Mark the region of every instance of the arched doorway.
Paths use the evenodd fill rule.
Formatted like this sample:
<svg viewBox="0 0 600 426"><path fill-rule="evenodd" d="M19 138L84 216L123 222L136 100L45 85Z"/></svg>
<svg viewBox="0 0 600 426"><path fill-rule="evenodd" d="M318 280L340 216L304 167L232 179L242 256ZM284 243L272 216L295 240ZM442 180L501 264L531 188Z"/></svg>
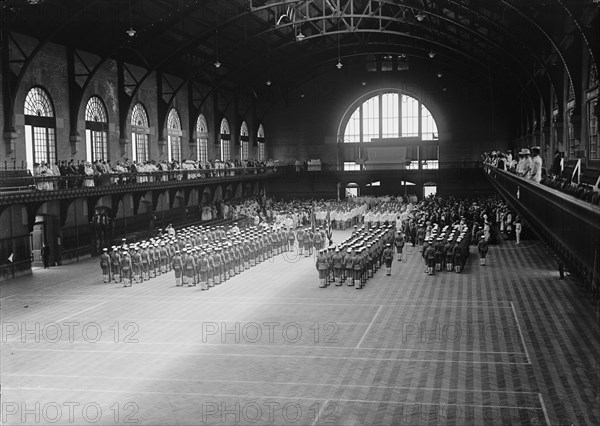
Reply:
<svg viewBox="0 0 600 426"><path fill-rule="evenodd" d="M423 184L423 197L426 198L431 196L435 196L437 192L437 184L434 182L427 182Z"/></svg>
<svg viewBox="0 0 600 426"><path fill-rule="evenodd" d="M112 208L100 205L95 207L93 216L92 217L92 254L95 255L101 253L103 248L110 247L111 243L113 240L113 212Z"/></svg>
<svg viewBox="0 0 600 426"><path fill-rule="evenodd" d="M211 207L212 203L212 192L209 187L205 187L201 195L201 221L207 221L212 219L213 212Z"/></svg>
<svg viewBox="0 0 600 426"><path fill-rule="evenodd" d="M346 185L345 190L345 198L351 198L360 196L360 187L357 183L351 182Z"/></svg>

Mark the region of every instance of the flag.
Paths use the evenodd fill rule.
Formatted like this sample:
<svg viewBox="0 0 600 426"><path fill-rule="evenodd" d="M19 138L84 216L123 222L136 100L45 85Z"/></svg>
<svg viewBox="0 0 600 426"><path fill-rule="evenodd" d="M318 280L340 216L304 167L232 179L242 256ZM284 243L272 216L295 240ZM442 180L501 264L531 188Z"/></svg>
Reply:
<svg viewBox="0 0 600 426"><path fill-rule="evenodd" d="M326 218L326 223L327 229L326 231L327 237L329 241L329 245L333 244L332 243L332 227L330 211L328 208Z"/></svg>

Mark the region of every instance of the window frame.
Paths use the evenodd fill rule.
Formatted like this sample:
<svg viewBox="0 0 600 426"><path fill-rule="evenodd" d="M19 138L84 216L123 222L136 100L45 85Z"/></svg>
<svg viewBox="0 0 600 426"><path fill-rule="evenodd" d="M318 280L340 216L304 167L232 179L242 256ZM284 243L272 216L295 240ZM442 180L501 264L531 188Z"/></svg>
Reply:
<svg viewBox="0 0 600 426"><path fill-rule="evenodd" d="M27 167L32 171L34 163L44 162L48 164L55 164L57 160L57 139L55 110L51 96L46 89L40 86L33 86L27 93L23 105L23 109L25 129ZM43 139L38 138L43 135Z"/></svg>
<svg viewBox="0 0 600 426"><path fill-rule="evenodd" d="M98 160L109 161L109 143L108 132L109 128L108 119L108 113L102 98L96 95L92 95L86 104L84 115L86 131L86 157L88 161L93 162ZM91 115L95 112L99 112L99 115Z"/></svg>

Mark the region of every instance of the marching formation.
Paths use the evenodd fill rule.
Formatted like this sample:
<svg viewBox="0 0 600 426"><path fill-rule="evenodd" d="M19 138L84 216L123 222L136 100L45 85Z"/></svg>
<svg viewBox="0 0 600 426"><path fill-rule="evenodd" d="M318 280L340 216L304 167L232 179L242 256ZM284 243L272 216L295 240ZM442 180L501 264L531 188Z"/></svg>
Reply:
<svg viewBox="0 0 600 426"><path fill-rule="evenodd" d="M436 223L432 228L430 235L424 239L420 248L426 267L425 272L432 276L435 271L454 271L459 274L464 267L469 255L470 232L467 225L462 220L460 224L451 226L447 225L440 230Z"/></svg>
<svg viewBox="0 0 600 426"><path fill-rule="evenodd" d="M127 287L173 271L177 286L199 286L203 291L219 284L255 265L284 252L297 248L297 254L305 258L315 255L320 287L324 288L333 283L361 289L383 264L386 268L386 275L390 276L395 250L397 261L401 260L405 244L417 246L425 265L425 273L432 275L443 270L461 273L469 257L469 244L475 245L480 256L480 265L485 266L494 212L505 207L495 198L483 199L429 198L415 204L404 202L401 198L388 197L384 199L372 198L368 204L330 201L312 202L312 225L288 224L281 218L274 217L271 225L264 221L241 230L238 226L193 226L176 231L170 227L156 237L139 243L125 244L105 249L99 260L105 282L122 282ZM365 223L360 229L355 225L352 235L340 244L333 246L332 229L340 211L363 214L343 223L342 228L354 222ZM295 201L289 204L278 202L277 206L284 212L293 211L293 206L305 211L310 203Z"/></svg>
<svg viewBox="0 0 600 426"><path fill-rule="evenodd" d="M206 290L225 281L247 269L289 250L294 240L293 232L270 226L252 226L242 230L235 224L226 230L224 226L203 227L197 226L185 228L176 233L161 235L139 243L126 244L124 239L122 246L112 246L111 251L106 248L100 258L100 264L105 282L123 282L125 287L130 287L134 282L140 283L173 270L176 286L200 286L201 290Z"/></svg>
<svg viewBox="0 0 600 426"><path fill-rule="evenodd" d="M320 249L316 261L316 267L319 273L319 287L324 288L335 282L337 287L346 282L348 286L352 286L356 289L361 289L365 286L368 279L373 277L383 263L386 267L386 275L391 275L391 265L394 257L392 248L395 238L395 228L390 224L366 229L362 227L359 231L355 225L355 230L349 238L337 246L330 246L326 249Z"/></svg>

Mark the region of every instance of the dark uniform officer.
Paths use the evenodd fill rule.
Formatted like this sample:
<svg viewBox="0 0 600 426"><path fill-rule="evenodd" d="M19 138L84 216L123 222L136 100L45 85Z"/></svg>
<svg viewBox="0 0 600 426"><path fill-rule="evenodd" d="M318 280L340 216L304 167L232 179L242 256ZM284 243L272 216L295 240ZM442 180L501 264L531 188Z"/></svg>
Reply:
<svg viewBox="0 0 600 426"><path fill-rule="evenodd" d="M323 250L319 250L319 253L317 257L316 263L316 267L319 273L319 288L325 288L326 284L328 268L328 263L326 255Z"/></svg>
<svg viewBox="0 0 600 426"><path fill-rule="evenodd" d="M386 275L389 276L391 275L391 267L393 259L393 252L390 243L386 243L386 247L383 251L382 256L382 260L385 264L386 268Z"/></svg>
<svg viewBox="0 0 600 426"><path fill-rule="evenodd" d="M110 267L111 261L110 257L107 252L108 252L108 248L103 248L103 252L100 256L100 264L103 276L103 282L106 283L110 282Z"/></svg>

